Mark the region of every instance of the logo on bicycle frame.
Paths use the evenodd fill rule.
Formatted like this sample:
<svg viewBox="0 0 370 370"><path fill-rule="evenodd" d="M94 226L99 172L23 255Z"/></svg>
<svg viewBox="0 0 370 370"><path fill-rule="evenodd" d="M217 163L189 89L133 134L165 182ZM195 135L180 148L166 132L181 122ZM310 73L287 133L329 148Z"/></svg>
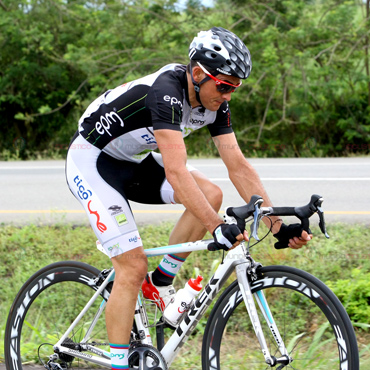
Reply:
<svg viewBox="0 0 370 370"><path fill-rule="evenodd" d="M90 214L94 214L97 218L96 225L98 229L101 233L103 233L107 230L107 226L104 223L100 222L100 216L97 211L92 211L90 207L91 201L91 199L88 203L88 209L90 213Z"/></svg>

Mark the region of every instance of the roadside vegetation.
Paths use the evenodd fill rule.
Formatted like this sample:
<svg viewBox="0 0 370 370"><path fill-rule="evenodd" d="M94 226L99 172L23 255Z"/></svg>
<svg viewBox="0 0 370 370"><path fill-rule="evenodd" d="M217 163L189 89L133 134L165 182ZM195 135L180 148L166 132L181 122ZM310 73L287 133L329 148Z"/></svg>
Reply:
<svg viewBox="0 0 370 370"><path fill-rule="evenodd" d="M369 228L359 225L351 225L335 224L328 227L331 238L327 241L317 228L313 228L314 238L309 247L298 250L275 250L273 246L274 238L270 236L261 244L255 246L253 256L265 265L278 264L289 265L306 270L328 284L343 302L356 329L361 357L361 368L370 368L370 263L368 243L370 236ZM31 225L20 228L12 226L4 226L0 228L0 274L1 278L0 291L0 362L4 361L3 340L6 320L9 309L16 294L23 284L32 274L45 265L62 260L76 260L88 263L100 269L111 267L109 259L95 248L96 239L90 227L81 226L77 227L62 224L54 226L43 226ZM175 288L181 288L190 277L200 273L207 280L221 261L222 253L199 252L190 256L187 262L182 268L175 282ZM179 357L174 367L179 370L192 369L200 369L200 353L202 334L210 309L195 333L184 347L183 356ZM141 235L147 247L161 246L168 244L168 236L173 224L164 222L164 224L147 226L140 229ZM159 257L150 259L149 268L154 269L159 261ZM261 237L265 229L263 224L260 233ZM229 283L236 278L231 275Z"/></svg>
<svg viewBox="0 0 370 370"><path fill-rule="evenodd" d="M90 103L105 91L152 72L169 63L188 63L188 46L198 31L220 26L231 30L241 37L251 51L253 66L251 75L232 97L231 106L233 125L243 152L247 157L338 156L370 153L370 60L368 55L370 2L361 0L284 0L214 0L214 6L207 8L201 0L180 1L168 0L97 0L91 1L37 0L0 1L1 20L0 25L0 112L2 125L0 133L0 160L48 158L63 156L76 129L79 118ZM199 130L186 140L188 153L192 155L218 155L210 141L208 130Z"/></svg>

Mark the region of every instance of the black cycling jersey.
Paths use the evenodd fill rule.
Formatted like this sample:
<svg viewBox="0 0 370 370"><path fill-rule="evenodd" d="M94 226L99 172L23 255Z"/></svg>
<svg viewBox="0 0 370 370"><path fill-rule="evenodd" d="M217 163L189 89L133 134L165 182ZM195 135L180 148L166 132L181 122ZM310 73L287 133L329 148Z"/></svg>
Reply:
<svg viewBox="0 0 370 370"><path fill-rule="evenodd" d="M189 103L187 78L186 73L186 66L178 64L171 64L164 67L155 73L125 84L106 92L94 101L87 109L79 121L79 132L89 143L117 159L139 162L143 159L141 153L158 148L153 131L159 129L168 129L181 131L184 138L192 132L206 125L213 136L232 132L228 103L225 101L217 112L207 110L202 107L192 108Z"/></svg>

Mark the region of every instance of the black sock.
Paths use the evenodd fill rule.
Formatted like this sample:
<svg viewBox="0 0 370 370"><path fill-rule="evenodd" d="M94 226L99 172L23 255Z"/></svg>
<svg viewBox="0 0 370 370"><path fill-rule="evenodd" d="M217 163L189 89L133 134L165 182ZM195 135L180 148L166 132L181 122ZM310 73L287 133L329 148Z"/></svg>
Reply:
<svg viewBox="0 0 370 370"><path fill-rule="evenodd" d="M152 281L154 285L159 286L167 286L172 284L174 279L165 275L157 268L153 273L152 276Z"/></svg>

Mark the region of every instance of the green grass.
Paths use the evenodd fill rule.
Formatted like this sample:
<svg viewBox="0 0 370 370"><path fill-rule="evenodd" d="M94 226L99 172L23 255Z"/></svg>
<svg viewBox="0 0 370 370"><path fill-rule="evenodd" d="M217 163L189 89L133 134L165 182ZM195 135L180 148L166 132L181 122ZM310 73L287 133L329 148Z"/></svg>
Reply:
<svg viewBox="0 0 370 370"><path fill-rule="evenodd" d="M0 228L0 256L1 260L0 271L1 280L0 289L0 362L4 361L3 340L6 320L9 309L16 294L23 284L32 274L45 265L62 260L79 260L95 266L100 269L111 267L109 259L95 248L95 236L89 227L73 227L69 225L45 226L28 225L24 227L4 226ZM308 247L297 250L282 250L278 251L273 248L274 238L270 236L260 245L254 246L252 256L264 265L279 264L292 266L306 270L325 282L329 281L334 285L340 281L353 279L353 270L360 271L365 274L370 272L369 244L370 230L365 225L329 225L330 240L326 240L318 229L314 229L314 238ZM199 271L207 281L221 260L222 253L199 252L191 255L180 271L174 284L178 288L182 287L187 279ZM206 321L201 321L199 327L182 350L182 355L173 366L178 370L187 369L200 369L200 354L202 334ZM139 229L146 248L166 245L173 224L166 223L161 225L149 226ZM366 321L354 323L358 336L362 368L370 368L370 336L369 332L370 316ZM150 258L149 268L154 270L160 259ZM348 297L343 297L344 304L348 304ZM261 226L260 237L264 233ZM236 277L230 276L230 282ZM205 317L209 316L210 310Z"/></svg>

